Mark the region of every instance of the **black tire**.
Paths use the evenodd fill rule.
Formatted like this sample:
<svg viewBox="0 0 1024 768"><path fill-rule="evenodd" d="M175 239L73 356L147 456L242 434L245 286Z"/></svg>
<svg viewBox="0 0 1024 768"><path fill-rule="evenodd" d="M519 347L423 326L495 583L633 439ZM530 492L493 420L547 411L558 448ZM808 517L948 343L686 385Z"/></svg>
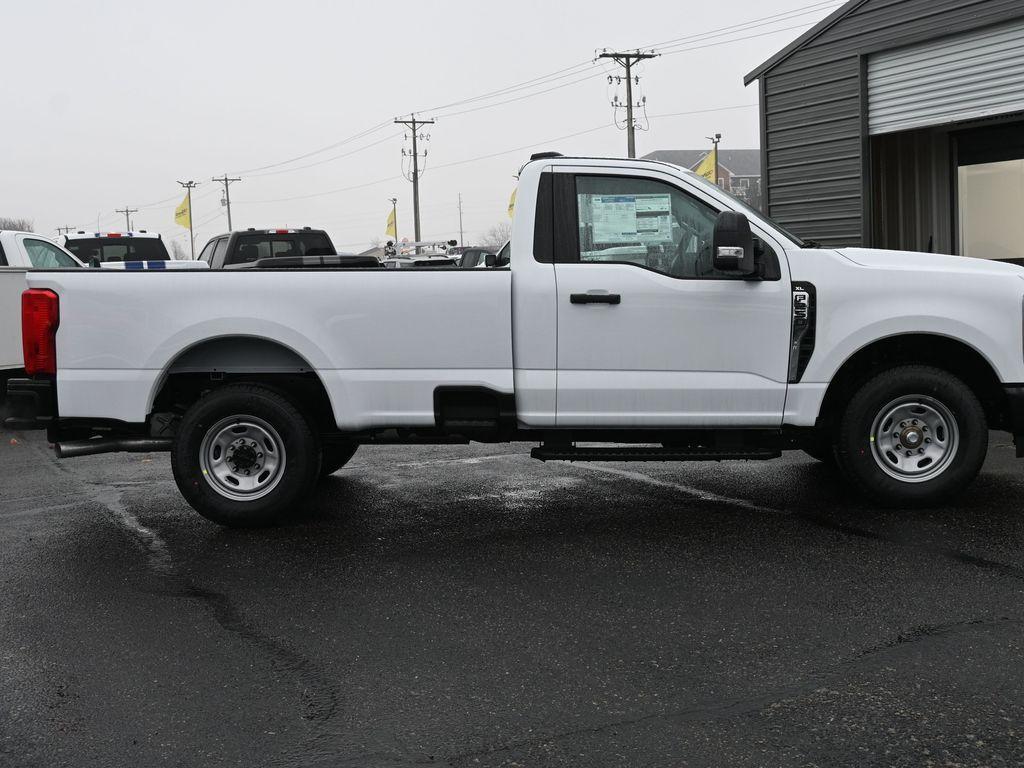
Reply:
<svg viewBox="0 0 1024 768"><path fill-rule="evenodd" d="M317 479L321 461L319 440L307 420L284 394L260 385L236 384L217 389L194 404L183 418L172 448L172 469L179 490L192 507L209 520L228 527L260 527L278 522L311 492ZM231 498L226 495L232 493L230 481L257 484L265 473L267 477L265 486L236 491L241 497ZM220 450L218 444L230 439L236 441L220 452L221 460L214 459ZM271 460L276 461L273 473L269 469ZM254 448L244 445L252 437Z"/></svg>
<svg viewBox="0 0 1024 768"><path fill-rule="evenodd" d="M356 452L359 446L355 443L348 443L346 444L329 444L323 446L320 475L321 480L328 477L342 468L349 462Z"/></svg>
<svg viewBox="0 0 1024 768"><path fill-rule="evenodd" d="M978 474L986 456L988 444L988 430L984 411L977 397L965 383L947 371L925 365L908 365L885 371L866 382L856 391L840 421L835 454L840 468L855 490L878 505L888 507L923 507L945 502L962 491ZM927 429L916 421L885 418L902 400L906 399L905 406L923 415L933 408L941 423L951 420L949 426L939 428L945 435L944 448L939 458L919 457L916 450L903 451L911 445L922 445L918 450L929 450L932 442ZM931 435L936 435L934 415L921 416L923 426L932 419ZM888 446L889 434L901 451Z"/></svg>

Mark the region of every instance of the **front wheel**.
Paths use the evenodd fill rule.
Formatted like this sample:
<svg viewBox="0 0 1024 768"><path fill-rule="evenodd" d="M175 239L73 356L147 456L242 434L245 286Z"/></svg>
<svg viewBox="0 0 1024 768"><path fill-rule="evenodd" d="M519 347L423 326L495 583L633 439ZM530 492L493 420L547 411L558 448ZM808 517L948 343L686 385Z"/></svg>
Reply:
<svg viewBox="0 0 1024 768"><path fill-rule="evenodd" d="M199 400L184 416L172 449L172 468L178 488L189 503L203 516L222 525L236 527L262 526L276 522L293 509L312 489L320 470L320 447L316 436L299 410L281 393L263 386L241 384L222 387Z"/></svg>
<svg viewBox="0 0 1024 768"><path fill-rule="evenodd" d="M933 367L915 365L900 367L881 373L864 384L854 395L840 421L836 445L836 457L842 471L851 484L866 497L882 506L901 507L927 506L945 501L965 488L979 472L987 453L988 433L984 411L977 397L965 383L950 373Z"/></svg>

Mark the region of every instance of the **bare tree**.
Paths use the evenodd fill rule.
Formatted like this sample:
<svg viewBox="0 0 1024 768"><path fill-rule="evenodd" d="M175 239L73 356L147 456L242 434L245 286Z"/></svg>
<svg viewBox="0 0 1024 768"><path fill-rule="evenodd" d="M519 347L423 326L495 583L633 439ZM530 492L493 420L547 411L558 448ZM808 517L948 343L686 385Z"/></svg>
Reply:
<svg viewBox="0 0 1024 768"><path fill-rule="evenodd" d="M497 249L501 247L510 240L512 227L511 222L507 222L503 221L496 224L484 233L481 238L481 245L485 247Z"/></svg>
<svg viewBox="0 0 1024 768"><path fill-rule="evenodd" d="M176 239L171 239L170 244L171 256L172 260L186 260L189 258L182 244Z"/></svg>
<svg viewBox="0 0 1024 768"><path fill-rule="evenodd" d="M33 231L34 223L32 220L26 218L10 217L0 217L0 230L27 231Z"/></svg>

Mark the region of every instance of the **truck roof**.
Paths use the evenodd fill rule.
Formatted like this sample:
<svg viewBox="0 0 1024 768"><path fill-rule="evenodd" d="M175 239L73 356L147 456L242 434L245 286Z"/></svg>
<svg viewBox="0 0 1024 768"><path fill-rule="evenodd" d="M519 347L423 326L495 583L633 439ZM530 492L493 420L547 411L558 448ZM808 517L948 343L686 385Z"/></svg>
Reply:
<svg viewBox="0 0 1024 768"><path fill-rule="evenodd" d="M160 233L153 233L143 230L124 232L88 232L83 230L79 230L75 232L68 232L65 236L67 240L95 239L104 238L139 238L162 239Z"/></svg>
<svg viewBox="0 0 1024 768"><path fill-rule="evenodd" d="M212 236L210 239L229 236L236 234L290 234L313 233L319 233L326 234L326 230L313 228L308 226L297 228L255 228L251 227L246 229L233 230L229 232L225 232Z"/></svg>

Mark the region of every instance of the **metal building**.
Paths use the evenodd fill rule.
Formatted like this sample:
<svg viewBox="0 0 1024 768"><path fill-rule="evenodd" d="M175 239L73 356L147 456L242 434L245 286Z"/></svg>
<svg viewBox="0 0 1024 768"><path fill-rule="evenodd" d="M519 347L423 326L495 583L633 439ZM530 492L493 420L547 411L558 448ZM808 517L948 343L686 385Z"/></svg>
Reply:
<svg viewBox="0 0 1024 768"><path fill-rule="evenodd" d="M865 245L1008 259L1024 257L1024 0L851 0L745 77L746 84L759 80L761 112L762 190L767 213L797 233L827 245Z"/></svg>

